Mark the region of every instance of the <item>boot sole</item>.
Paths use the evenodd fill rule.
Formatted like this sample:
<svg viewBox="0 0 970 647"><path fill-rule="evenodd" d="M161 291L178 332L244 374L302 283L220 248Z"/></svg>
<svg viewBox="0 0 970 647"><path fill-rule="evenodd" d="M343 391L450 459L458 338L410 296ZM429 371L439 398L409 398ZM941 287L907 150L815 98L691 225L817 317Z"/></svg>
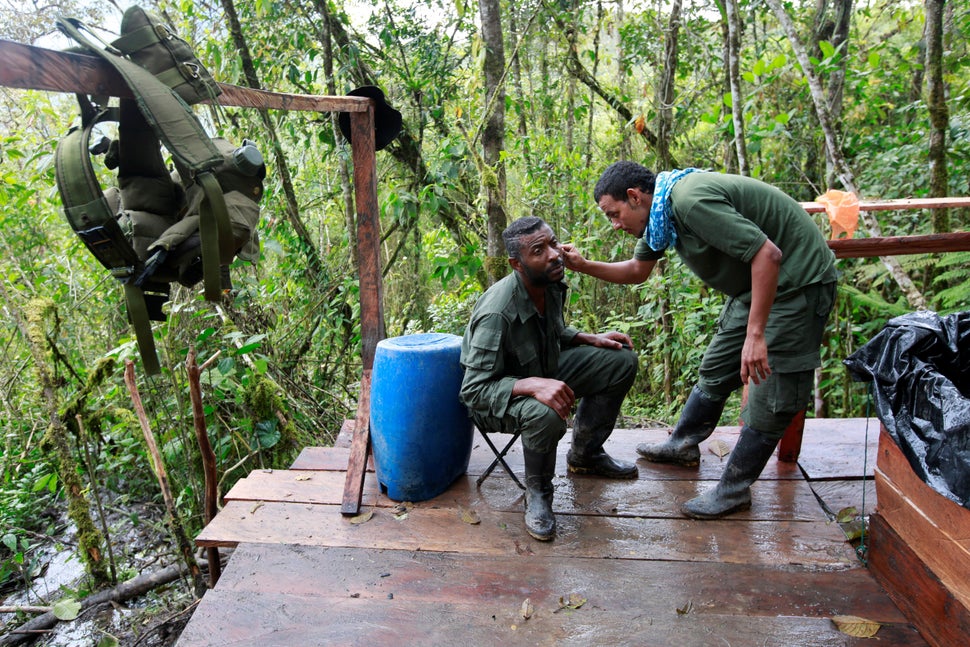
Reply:
<svg viewBox="0 0 970 647"><path fill-rule="evenodd" d="M594 468L590 468L571 465L567 463L567 470L571 473L598 476L600 477L621 480L630 480L638 478L639 474L639 471L635 469L627 473L609 473L609 474L598 471Z"/></svg>
<svg viewBox="0 0 970 647"><path fill-rule="evenodd" d="M638 455L649 462L676 465L684 467L695 467L699 466L700 460L694 460L682 461L674 459L666 459L658 457L654 457L643 454L638 451Z"/></svg>
<svg viewBox="0 0 970 647"><path fill-rule="evenodd" d="M527 528L527 533L533 538L539 541L551 541L556 536L554 530L553 533L548 535L542 535L534 533Z"/></svg>
<svg viewBox="0 0 970 647"><path fill-rule="evenodd" d="M691 512L682 507L681 512L690 518L698 520L714 520L722 518L738 512L749 510L751 507L751 502L738 505L721 512L708 514Z"/></svg>

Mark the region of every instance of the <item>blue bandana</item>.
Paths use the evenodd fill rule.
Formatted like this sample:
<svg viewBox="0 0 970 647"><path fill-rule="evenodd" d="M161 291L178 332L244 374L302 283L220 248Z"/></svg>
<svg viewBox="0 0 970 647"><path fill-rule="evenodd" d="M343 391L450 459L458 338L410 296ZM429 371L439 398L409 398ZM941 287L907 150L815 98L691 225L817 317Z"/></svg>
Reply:
<svg viewBox="0 0 970 647"><path fill-rule="evenodd" d="M650 248L655 251L662 251L676 242L676 236L671 217L670 193L675 183L692 172L705 170L691 167L681 170L659 172L656 177L655 187L649 217L649 225L644 237Z"/></svg>

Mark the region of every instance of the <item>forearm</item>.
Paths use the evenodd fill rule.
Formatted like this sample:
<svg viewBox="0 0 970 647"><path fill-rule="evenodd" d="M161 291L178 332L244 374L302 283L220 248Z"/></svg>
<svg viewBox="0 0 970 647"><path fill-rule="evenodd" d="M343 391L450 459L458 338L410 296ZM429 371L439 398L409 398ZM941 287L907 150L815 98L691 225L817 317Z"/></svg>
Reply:
<svg viewBox="0 0 970 647"><path fill-rule="evenodd" d="M572 268L580 272L608 282L620 284L638 284L646 281L657 261L640 261L632 258L626 261L612 262L592 261L584 259L580 264Z"/></svg>
<svg viewBox="0 0 970 647"><path fill-rule="evenodd" d="M760 337L764 335L767 322L776 295L782 253L771 241L766 241L752 261L751 266L752 283L751 298L747 330L748 334Z"/></svg>

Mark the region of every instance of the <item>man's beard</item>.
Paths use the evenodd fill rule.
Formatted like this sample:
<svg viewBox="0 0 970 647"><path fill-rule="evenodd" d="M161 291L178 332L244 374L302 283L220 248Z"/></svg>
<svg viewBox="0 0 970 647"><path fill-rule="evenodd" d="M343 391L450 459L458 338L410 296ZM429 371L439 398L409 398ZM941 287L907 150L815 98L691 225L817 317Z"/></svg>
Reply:
<svg viewBox="0 0 970 647"><path fill-rule="evenodd" d="M527 266L523 265L522 268L525 275L532 284L538 286L543 286L557 283L561 281L562 277L555 279L551 278L551 272L564 268L564 263L560 260L559 263L551 266L544 271L538 272Z"/></svg>

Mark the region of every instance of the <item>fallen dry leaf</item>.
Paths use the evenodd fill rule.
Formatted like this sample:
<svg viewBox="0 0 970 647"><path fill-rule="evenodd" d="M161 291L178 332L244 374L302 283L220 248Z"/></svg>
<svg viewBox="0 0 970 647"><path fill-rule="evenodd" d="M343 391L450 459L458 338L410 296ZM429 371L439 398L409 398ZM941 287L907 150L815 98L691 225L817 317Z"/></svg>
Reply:
<svg viewBox="0 0 970 647"><path fill-rule="evenodd" d="M308 481L312 479L312 477L308 475L300 475L296 477L295 478L296 481Z"/></svg>
<svg viewBox="0 0 970 647"><path fill-rule="evenodd" d="M534 612L534 608L531 602L531 598L526 598L522 603L520 610L521 616L525 619L531 618Z"/></svg>
<svg viewBox="0 0 970 647"><path fill-rule="evenodd" d="M355 524L361 524L365 523L371 519L374 513L373 510L363 513L362 513L350 518L350 523Z"/></svg>
<svg viewBox="0 0 970 647"><path fill-rule="evenodd" d="M587 601L587 599L575 593L571 593L566 597L559 597L559 608L556 612L566 609L576 610L582 607Z"/></svg>
<svg viewBox="0 0 970 647"><path fill-rule="evenodd" d="M853 506L849 506L840 510L836 514L837 523L848 523L854 520L859 514L857 509Z"/></svg>
<svg viewBox="0 0 970 647"><path fill-rule="evenodd" d="M691 600L688 600L683 607L676 608L678 615L686 615L690 613L693 607L693 604Z"/></svg>
<svg viewBox="0 0 970 647"><path fill-rule="evenodd" d="M470 510L459 507L461 514L461 520L465 523L472 525L480 524L481 520L478 514L474 510Z"/></svg>
<svg viewBox="0 0 970 647"><path fill-rule="evenodd" d="M260 501L256 503L250 508L250 513L253 514L260 508L264 506L264 502Z"/></svg>
<svg viewBox="0 0 970 647"><path fill-rule="evenodd" d="M860 617L849 615L844 616L835 616L831 618L832 621L841 632L852 637L865 638L870 638L875 636L881 626L880 623L869 620Z"/></svg>
<svg viewBox="0 0 970 647"><path fill-rule="evenodd" d="M723 440L715 439L708 444L708 448L710 452L722 459L730 453L731 449Z"/></svg>

